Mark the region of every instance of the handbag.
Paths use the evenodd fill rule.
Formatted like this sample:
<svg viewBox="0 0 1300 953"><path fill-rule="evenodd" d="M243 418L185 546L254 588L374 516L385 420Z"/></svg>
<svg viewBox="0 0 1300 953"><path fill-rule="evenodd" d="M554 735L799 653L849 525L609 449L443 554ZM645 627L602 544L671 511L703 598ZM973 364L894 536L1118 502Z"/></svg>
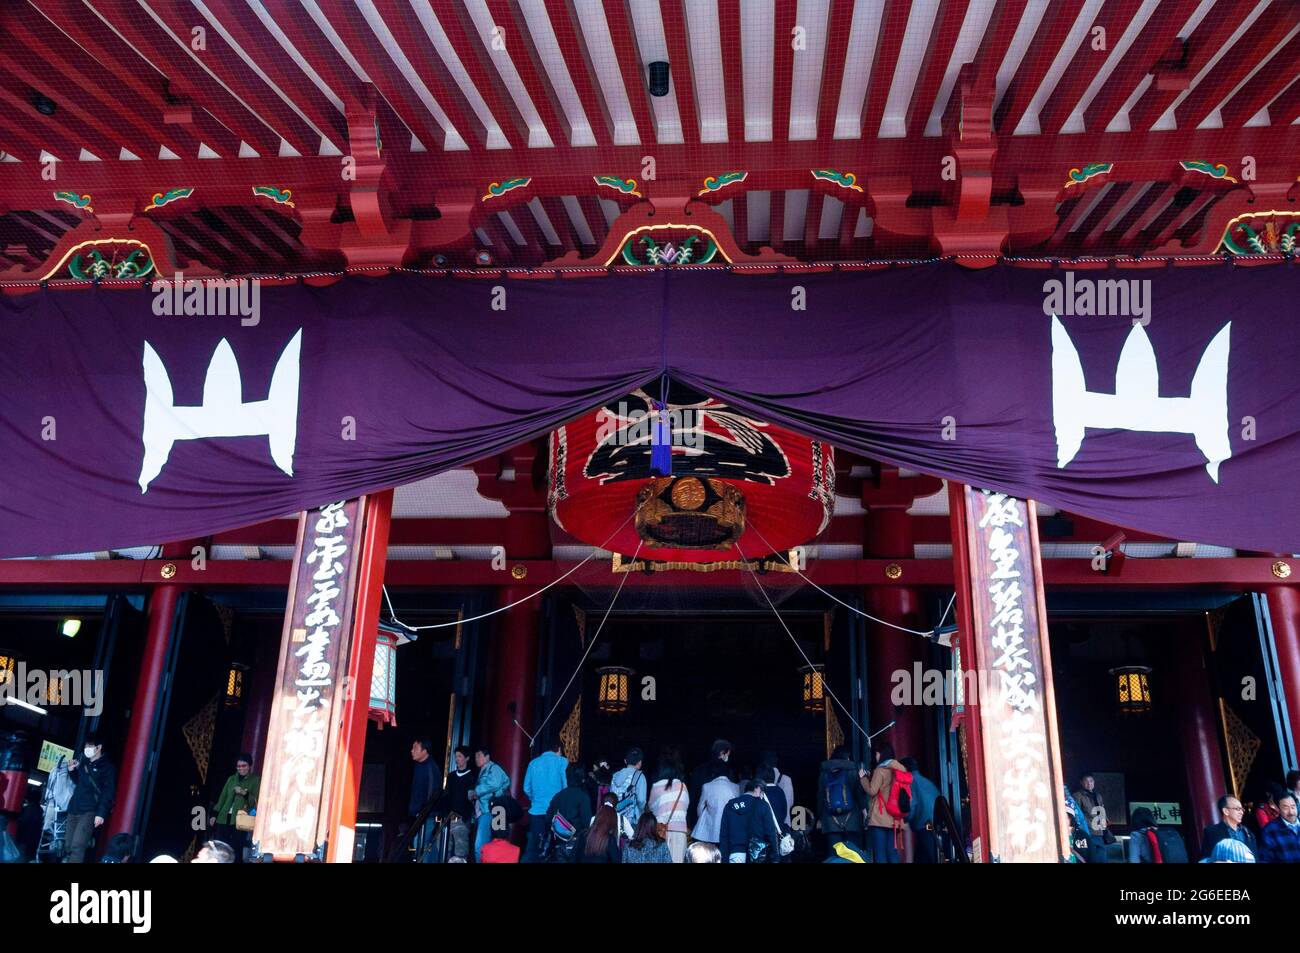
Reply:
<svg viewBox="0 0 1300 953"><path fill-rule="evenodd" d="M774 823L779 835L778 848L781 857L786 857L793 853L795 848L795 840L791 833L781 831L781 824L777 819L773 808L770 801L764 797L764 800L768 807Z"/></svg>
<svg viewBox="0 0 1300 953"><path fill-rule="evenodd" d="M668 815L669 822L656 822L656 834L661 841L666 839L668 832L668 826L677 807L685 790L685 785L683 781L678 780L679 790Z"/></svg>
<svg viewBox="0 0 1300 953"><path fill-rule="evenodd" d="M247 810L240 810L236 812L234 825L236 830L250 832L254 830L255 823L255 819Z"/></svg>

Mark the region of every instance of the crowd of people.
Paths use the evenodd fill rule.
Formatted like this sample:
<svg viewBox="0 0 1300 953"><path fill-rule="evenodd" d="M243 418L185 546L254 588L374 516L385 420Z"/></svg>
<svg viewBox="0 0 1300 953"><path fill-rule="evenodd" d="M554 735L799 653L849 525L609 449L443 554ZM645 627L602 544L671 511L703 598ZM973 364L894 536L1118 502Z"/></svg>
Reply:
<svg viewBox="0 0 1300 953"><path fill-rule="evenodd" d="M1275 782L1265 785L1249 823L1245 806L1234 794L1224 794L1215 802L1219 820L1205 827L1201 836L1200 863L1300 863L1300 770L1287 773L1285 787ZM1092 864L1123 860L1129 863L1186 863L1191 860L1180 832L1173 826L1158 824L1149 808L1139 806L1130 817L1127 844L1120 850L1108 818L1104 799L1097 789L1094 775L1084 774L1072 796L1067 790L1067 807L1071 814L1075 859Z"/></svg>
<svg viewBox="0 0 1300 953"><path fill-rule="evenodd" d="M411 745L415 772L408 811L421 825L413 840L421 862L538 863L774 863L817 859L817 844L829 862L899 863L904 829L911 829L916 862L938 862L933 810L940 792L911 758L897 758L889 743L877 745L868 770L839 747L820 766L814 811L797 805L791 777L780 770L777 755L767 751L743 778L735 772L732 745L722 738L713 743L708 759L688 772L678 748L663 748L651 773L641 748L629 748L616 768L602 760L587 767L568 761L558 740L528 763L521 786L526 809L510 795L511 780L486 747L455 749L455 767L438 791L429 741L421 738ZM523 849L511 842L512 828L527 821Z"/></svg>

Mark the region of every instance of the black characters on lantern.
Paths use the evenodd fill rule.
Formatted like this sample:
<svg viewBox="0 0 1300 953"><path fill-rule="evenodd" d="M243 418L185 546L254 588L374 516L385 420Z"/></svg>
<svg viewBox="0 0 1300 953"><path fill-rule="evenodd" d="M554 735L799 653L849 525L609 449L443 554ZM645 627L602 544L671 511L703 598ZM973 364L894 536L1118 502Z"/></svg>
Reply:
<svg viewBox="0 0 1300 953"><path fill-rule="evenodd" d="M726 404L679 384L670 385L667 403L672 435L672 473L677 476L689 475L775 485L775 481L789 476L792 468L784 451L765 424L731 410ZM626 398L606 405L598 413L597 443L584 468L584 476L604 483L651 478L651 451L655 417L654 402L648 393L639 389Z"/></svg>

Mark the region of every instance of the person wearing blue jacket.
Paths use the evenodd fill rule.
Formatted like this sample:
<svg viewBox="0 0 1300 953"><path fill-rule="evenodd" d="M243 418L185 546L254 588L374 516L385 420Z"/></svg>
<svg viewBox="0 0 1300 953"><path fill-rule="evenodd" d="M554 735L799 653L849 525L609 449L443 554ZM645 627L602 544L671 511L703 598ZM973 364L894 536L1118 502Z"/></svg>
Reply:
<svg viewBox="0 0 1300 953"><path fill-rule="evenodd" d="M920 864L938 863L937 842L934 827L934 810L939 791L935 784L919 772L919 765L915 758L905 757L900 761L913 777L911 792L911 806L905 822L914 833L913 852L914 862Z"/></svg>
<svg viewBox="0 0 1300 953"><path fill-rule="evenodd" d="M479 770L478 779L474 788L469 792L471 798L475 800L475 843L474 850L476 862L481 862L482 849L492 838L492 821L491 800L508 792L510 785L510 780L506 772L497 764L491 760L490 752L486 746L480 746L475 752L475 763Z"/></svg>
<svg viewBox="0 0 1300 953"><path fill-rule="evenodd" d="M529 822L526 847L520 863L536 863L541 861L541 848L547 824L549 808L552 800L566 785L566 772L570 763L562 753L562 742L557 738L548 750L532 760L527 767L522 791L529 800Z"/></svg>

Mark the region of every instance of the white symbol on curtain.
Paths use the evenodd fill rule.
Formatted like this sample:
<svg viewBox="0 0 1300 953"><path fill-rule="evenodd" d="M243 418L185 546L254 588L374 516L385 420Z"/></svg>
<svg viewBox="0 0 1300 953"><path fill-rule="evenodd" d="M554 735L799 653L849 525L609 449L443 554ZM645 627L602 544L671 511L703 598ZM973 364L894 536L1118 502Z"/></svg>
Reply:
<svg viewBox="0 0 1300 953"><path fill-rule="evenodd" d="M301 328L283 349L273 372L266 400L243 402L240 370L233 351L226 338L219 342L210 361L205 379L201 406L175 406L170 377L158 354L147 341L144 345L143 367L146 390L143 430L144 455L138 483L144 493L166 464L175 440L267 435L273 463L287 475L292 477L297 425Z"/></svg>
<svg viewBox="0 0 1300 953"><path fill-rule="evenodd" d="M1143 325L1135 325L1128 335L1117 362L1114 394L1087 391L1080 356L1062 322L1052 315L1052 369L1053 415L1058 453L1058 469L1066 466L1078 454L1087 428L1190 434L1207 462L1206 469L1213 482L1219 483L1219 464L1232 456L1228 425L1227 380L1231 321L1224 326L1207 346L1197 366L1188 397L1159 397L1159 371L1154 350Z"/></svg>

